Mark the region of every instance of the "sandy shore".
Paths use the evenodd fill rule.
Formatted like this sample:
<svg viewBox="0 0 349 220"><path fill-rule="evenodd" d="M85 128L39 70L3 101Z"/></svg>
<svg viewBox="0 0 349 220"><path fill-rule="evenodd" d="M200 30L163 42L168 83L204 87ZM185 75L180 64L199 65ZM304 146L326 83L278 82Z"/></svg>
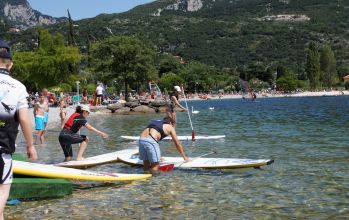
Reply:
<svg viewBox="0 0 349 220"><path fill-rule="evenodd" d="M274 94L266 93L257 93L257 98L261 98L288 97L314 97L319 96L317 97L328 96L334 96L349 95L349 91L345 90L343 91L331 91L313 92L309 92L289 93L281 93L283 94L278 93ZM207 95L207 99L242 99L243 97L242 95L238 94L224 94L224 95L220 97L217 95ZM200 98L196 95L195 95L191 98L187 99L188 101L193 100L204 100L206 99Z"/></svg>

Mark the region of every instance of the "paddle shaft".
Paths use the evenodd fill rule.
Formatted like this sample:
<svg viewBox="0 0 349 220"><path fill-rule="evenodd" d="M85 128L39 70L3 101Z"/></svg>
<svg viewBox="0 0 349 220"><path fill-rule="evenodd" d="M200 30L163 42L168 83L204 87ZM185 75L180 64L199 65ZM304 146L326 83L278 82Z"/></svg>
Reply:
<svg viewBox="0 0 349 220"><path fill-rule="evenodd" d="M189 121L191 126L192 132L192 141L195 141L195 134L193 126L191 119L191 118L188 106L186 99L186 97L183 86L182 85L182 89L183 93L186 106L186 107L188 111L187 110Z"/></svg>

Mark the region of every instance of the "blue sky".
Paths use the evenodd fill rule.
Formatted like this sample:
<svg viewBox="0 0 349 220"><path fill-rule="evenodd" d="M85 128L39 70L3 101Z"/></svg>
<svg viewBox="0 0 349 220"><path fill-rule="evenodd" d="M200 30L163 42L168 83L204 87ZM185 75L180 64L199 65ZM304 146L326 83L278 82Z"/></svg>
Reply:
<svg viewBox="0 0 349 220"><path fill-rule="evenodd" d="M138 5L149 3L155 0L49 0L51 1L43 0L27 0L30 4L32 8L46 15L49 15L55 17L60 17L67 16L67 9L69 9L71 15L73 20L77 20L87 18L94 17L102 13L118 13L127 11Z"/></svg>

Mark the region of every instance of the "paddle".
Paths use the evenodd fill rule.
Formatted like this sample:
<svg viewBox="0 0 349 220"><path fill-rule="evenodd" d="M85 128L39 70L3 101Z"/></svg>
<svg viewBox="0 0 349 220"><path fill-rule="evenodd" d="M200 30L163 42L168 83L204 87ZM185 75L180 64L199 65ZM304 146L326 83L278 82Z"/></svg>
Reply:
<svg viewBox="0 0 349 220"><path fill-rule="evenodd" d="M171 163L167 164L163 164L158 167L159 170L163 172L165 172L172 171L174 167L175 164ZM217 153L215 151L211 151L213 152L206 153L202 155L196 157L190 160L190 162L191 162L199 158L213 154ZM178 167L180 167L183 163L184 165L185 161L181 163Z"/></svg>
<svg viewBox="0 0 349 220"><path fill-rule="evenodd" d="M183 86L182 84L182 89L183 93L186 106L186 107L188 111L187 111L189 119L190 125L191 125L192 133L192 141L195 141L195 134L193 126L191 119L189 110L188 105L186 99L186 97Z"/></svg>

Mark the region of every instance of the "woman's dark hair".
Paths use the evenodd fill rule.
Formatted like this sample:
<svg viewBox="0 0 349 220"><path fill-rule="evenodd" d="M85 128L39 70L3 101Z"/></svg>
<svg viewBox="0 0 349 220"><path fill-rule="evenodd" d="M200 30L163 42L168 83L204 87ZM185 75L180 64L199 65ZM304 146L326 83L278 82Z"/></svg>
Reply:
<svg viewBox="0 0 349 220"><path fill-rule="evenodd" d="M76 111L74 112L79 113L81 114L83 112L80 105L79 104L76 108Z"/></svg>

